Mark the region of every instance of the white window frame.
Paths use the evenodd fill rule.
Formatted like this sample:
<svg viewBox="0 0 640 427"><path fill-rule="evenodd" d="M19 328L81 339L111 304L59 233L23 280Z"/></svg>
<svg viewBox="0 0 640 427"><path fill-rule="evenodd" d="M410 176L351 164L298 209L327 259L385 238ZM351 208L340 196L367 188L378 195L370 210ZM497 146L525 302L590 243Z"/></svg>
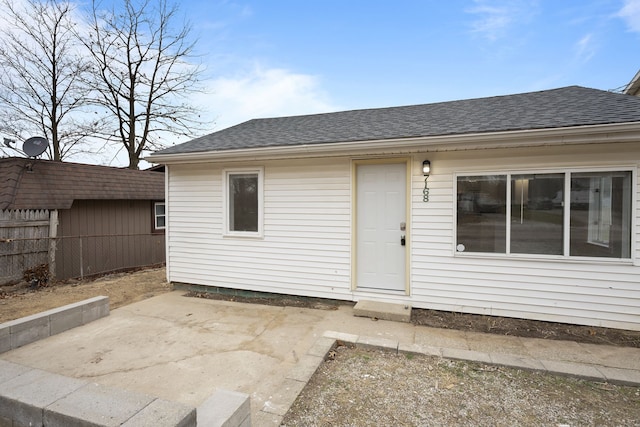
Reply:
<svg viewBox="0 0 640 427"><path fill-rule="evenodd" d="M636 254L636 225L637 171L636 165L618 166L609 167L595 167L539 169L489 170L479 171L475 170L465 171L458 171L453 174L453 232L452 252L455 257L481 257L519 259L535 259L583 262L614 263L635 264ZM570 188L571 175L575 173L604 172L620 172L618 171L631 172L631 203L629 215L631 216L629 235L630 241L630 256L625 258L590 257L570 255L570 210L565 210L564 215L563 238L564 244L563 255L527 254L515 254L510 252L511 240L511 225L509 219L511 215L511 187L510 183L512 175L561 173L565 174L565 190ZM498 175L505 176L507 181L506 192L506 231L505 235L506 241L505 253L471 252L458 252L456 248L457 244L457 187L458 177L471 176L487 176L490 175ZM571 196L570 191L564 191L564 205L569 206Z"/></svg>
<svg viewBox="0 0 640 427"><path fill-rule="evenodd" d="M167 219L166 202L162 201L163 202L154 202L153 206L154 226L154 230L164 230L166 229ZM165 211L164 215L158 215L156 208L158 205L162 205L165 207ZM159 216L164 217L165 221L165 225L163 226L159 226L158 223L158 217L161 217Z"/></svg>
<svg viewBox="0 0 640 427"><path fill-rule="evenodd" d="M223 169L222 174L223 217L223 237L250 238L264 238L264 207L264 167L249 167L247 168L235 168ZM229 211L230 207L229 186L229 178L233 175L241 175L244 174L257 174L258 180L258 231L236 231L230 229L230 218Z"/></svg>

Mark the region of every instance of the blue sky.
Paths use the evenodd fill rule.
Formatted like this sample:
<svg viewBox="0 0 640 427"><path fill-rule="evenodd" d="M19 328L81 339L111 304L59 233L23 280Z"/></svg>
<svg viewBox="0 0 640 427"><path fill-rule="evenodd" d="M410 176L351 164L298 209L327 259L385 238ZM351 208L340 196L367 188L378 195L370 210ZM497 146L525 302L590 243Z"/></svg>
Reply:
<svg viewBox="0 0 640 427"><path fill-rule="evenodd" d="M483 0L363 1L359 0L325 1L227 1L189 0L181 2L181 10L193 26L193 34L199 38L197 49L206 71L207 92L196 100L215 121L214 131L253 118L425 103L534 91L572 85L579 85L607 90L619 88L629 82L640 68L640 0Z"/></svg>
<svg viewBox="0 0 640 427"><path fill-rule="evenodd" d="M608 90L623 88L640 69L640 0L385 0L167 0L179 4L181 17L190 22L199 60L204 69L201 93L190 98L202 112L201 117L211 123L204 133L210 133L251 119L437 102L526 92L576 85ZM122 149L97 145L93 153L73 160L124 167L129 161ZM91 3L87 0L78 0L81 11ZM167 141L170 145L187 140L177 137ZM100 0L105 7L121 0Z"/></svg>

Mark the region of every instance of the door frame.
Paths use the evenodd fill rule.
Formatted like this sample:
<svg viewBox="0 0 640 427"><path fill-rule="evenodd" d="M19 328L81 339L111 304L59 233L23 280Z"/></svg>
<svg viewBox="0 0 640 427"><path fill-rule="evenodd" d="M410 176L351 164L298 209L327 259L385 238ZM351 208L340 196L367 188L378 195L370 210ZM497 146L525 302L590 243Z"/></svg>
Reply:
<svg viewBox="0 0 640 427"><path fill-rule="evenodd" d="M406 250L405 263L405 286L404 295L410 296L410 291L411 237L410 233L412 212L411 207L411 194L412 158L408 157L384 157L386 158L364 159L359 159L355 158L351 160L351 269L351 292L368 292L384 294L385 293L397 295L399 291L362 289L357 287L357 193L358 189L357 174L357 166L362 165L405 164L406 183L405 185L406 215L405 246Z"/></svg>

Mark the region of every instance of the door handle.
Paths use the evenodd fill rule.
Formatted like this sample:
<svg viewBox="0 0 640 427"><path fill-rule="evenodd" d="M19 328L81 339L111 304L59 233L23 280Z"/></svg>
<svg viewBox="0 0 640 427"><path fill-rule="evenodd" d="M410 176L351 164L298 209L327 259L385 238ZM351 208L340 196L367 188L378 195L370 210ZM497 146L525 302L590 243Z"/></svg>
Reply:
<svg viewBox="0 0 640 427"><path fill-rule="evenodd" d="M406 236L402 235L404 236L401 236L401 246L405 246L406 244Z"/></svg>

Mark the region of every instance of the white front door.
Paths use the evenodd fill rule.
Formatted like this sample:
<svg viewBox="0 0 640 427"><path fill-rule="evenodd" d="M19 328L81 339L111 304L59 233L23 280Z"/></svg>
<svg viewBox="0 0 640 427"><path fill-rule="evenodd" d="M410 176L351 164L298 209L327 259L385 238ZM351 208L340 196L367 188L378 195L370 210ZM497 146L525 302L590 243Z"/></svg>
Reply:
<svg viewBox="0 0 640 427"><path fill-rule="evenodd" d="M406 287L406 204L406 163L395 163L393 164L358 164L356 168L356 284L357 288L397 291L405 291Z"/></svg>

